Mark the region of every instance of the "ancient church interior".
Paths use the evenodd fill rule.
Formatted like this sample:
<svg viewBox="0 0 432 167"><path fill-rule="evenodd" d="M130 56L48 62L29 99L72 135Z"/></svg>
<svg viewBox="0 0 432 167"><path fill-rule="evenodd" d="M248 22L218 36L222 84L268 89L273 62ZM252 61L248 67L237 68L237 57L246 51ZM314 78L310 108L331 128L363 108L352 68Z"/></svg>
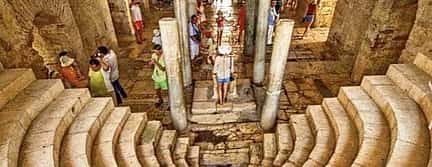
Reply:
<svg viewBox="0 0 432 167"><path fill-rule="evenodd" d="M346 167L351 166L374 167L432 167L432 0L0 0L0 167L160 167L269 167L273 166L294 167ZM211 56L229 58L229 78L220 79L214 69L218 68ZM107 96L97 96L94 92L94 68L97 64ZM72 66L83 86L75 86L67 81L68 77L63 73L66 66ZM99 56L106 51L116 53L115 66ZM167 85L160 84L155 78L156 68L163 72ZM199 30L192 29L194 24L199 25ZM199 22L191 23L196 15ZM118 74L113 74L113 68L117 68ZM160 44L155 43L154 37L160 40ZM154 55L163 57L155 61Z"/></svg>

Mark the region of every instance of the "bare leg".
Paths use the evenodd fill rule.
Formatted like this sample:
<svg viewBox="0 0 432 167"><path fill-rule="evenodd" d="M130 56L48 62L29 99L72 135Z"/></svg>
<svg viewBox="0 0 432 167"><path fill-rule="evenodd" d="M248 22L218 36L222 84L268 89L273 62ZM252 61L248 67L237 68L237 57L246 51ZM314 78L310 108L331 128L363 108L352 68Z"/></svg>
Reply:
<svg viewBox="0 0 432 167"><path fill-rule="evenodd" d="M243 35L243 30L239 30L238 43L240 43Z"/></svg>
<svg viewBox="0 0 432 167"><path fill-rule="evenodd" d="M218 87L218 92L219 100L219 104L223 105L223 93L222 95L223 84L220 84L219 82Z"/></svg>
<svg viewBox="0 0 432 167"><path fill-rule="evenodd" d="M161 89L157 89L156 92L158 99L158 103L157 101L156 106L160 106L163 102L162 93L161 94Z"/></svg>
<svg viewBox="0 0 432 167"><path fill-rule="evenodd" d="M214 74L212 78L213 78L213 95L212 99L217 99L218 97L218 84L216 78L216 77Z"/></svg>
<svg viewBox="0 0 432 167"><path fill-rule="evenodd" d="M141 31L140 30L136 30L135 28L135 35L137 43L140 44L142 43L141 36Z"/></svg>
<svg viewBox="0 0 432 167"><path fill-rule="evenodd" d="M310 28L310 27L312 23L313 22L306 22L305 26L306 24L305 29L305 30L302 36L303 37L304 37Z"/></svg>
<svg viewBox="0 0 432 167"><path fill-rule="evenodd" d="M223 85L223 102L227 102L226 101L227 97L226 99L228 92L228 84L226 83L224 84Z"/></svg>

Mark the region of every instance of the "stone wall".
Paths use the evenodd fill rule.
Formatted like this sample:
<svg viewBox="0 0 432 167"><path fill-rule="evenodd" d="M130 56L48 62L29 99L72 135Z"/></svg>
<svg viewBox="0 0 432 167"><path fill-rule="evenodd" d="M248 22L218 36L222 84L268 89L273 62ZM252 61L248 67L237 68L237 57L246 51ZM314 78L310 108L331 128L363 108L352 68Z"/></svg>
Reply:
<svg viewBox="0 0 432 167"><path fill-rule="evenodd" d="M317 27L330 27L332 22L335 8L337 1L338 0L318 0L318 8L315 23L314 21L314 26Z"/></svg>
<svg viewBox="0 0 432 167"><path fill-rule="evenodd" d="M107 0L69 0L74 16L76 22L80 31L83 43L85 53L87 57L94 52L97 47L103 45L113 48L117 48L117 40L108 4Z"/></svg>
<svg viewBox="0 0 432 167"><path fill-rule="evenodd" d="M352 79L355 81L361 81L363 75L385 74L390 64L396 63L404 47L415 20L417 8L417 0L407 0L403 1L387 0L379 0L374 8L370 23L362 41L359 52L357 53L355 65L352 74Z"/></svg>
<svg viewBox="0 0 432 167"><path fill-rule="evenodd" d="M375 6L376 0L338 0L335 8L332 25L331 26L328 39L328 42L332 48L338 52L342 56L355 56L359 49L363 38L366 31L369 25L369 20L372 14L373 7Z"/></svg>
<svg viewBox="0 0 432 167"><path fill-rule="evenodd" d="M432 2L429 0L419 0L416 20L409 37L408 41L407 41L405 50L403 50L402 54L399 60L402 63L409 63L413 61L418 52L432 54L432 16Z"/></svg>
<svg viewBox="0 0 432 167"><path fill-rule="evenodd" d="M109 6L111 12L113 24L115 28L116 33L118 36L123 35L129 35L133 34L133 27L132 27L130 14L129 5L127 2L129 0L108 0Z"/></svg>
<svg viewBox="0 0 432 167"><path fill-rule="evenodd" d="M83 55L83 46L78 28L73 17L73 13L67 0L39 0L35 1L21 0L0 0L0 60L6 68L23 67L32 67L38 77L44 77L44 63L53 63L57 61L57 56L59 52L65 50L69 51L74 55Z"/></svg>

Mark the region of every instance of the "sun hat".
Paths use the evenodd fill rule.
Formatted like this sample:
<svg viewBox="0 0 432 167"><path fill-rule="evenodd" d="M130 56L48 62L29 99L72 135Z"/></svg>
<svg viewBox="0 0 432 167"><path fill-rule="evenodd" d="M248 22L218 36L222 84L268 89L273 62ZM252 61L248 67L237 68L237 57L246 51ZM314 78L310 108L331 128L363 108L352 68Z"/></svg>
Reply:
<svg viewBox="0 0 432 167"><path fill-rule="evenodd" d="M72 65L74 61L74 59L67 56L62 56L61 58L60 56L60 60L59 58L61 65L61 67L66 67Z"/></svg>
<svg viewBox="0 0 432 167"><path fill-rule="evenodd" d="M159 29L154 29L153 31L153 35L158 36L160 35L160 33Z"/></svg>

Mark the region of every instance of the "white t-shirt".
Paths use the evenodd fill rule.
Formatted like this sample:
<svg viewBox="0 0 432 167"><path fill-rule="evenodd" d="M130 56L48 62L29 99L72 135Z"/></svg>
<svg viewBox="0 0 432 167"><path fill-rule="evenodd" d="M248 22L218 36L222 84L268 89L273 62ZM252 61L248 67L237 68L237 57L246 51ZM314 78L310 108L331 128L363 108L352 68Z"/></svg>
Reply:
<svg viewBox="0 0 432 167"><path fill-rule="evenodd" d="M110 71L110 69L106 71L106 70L101 69L103 77L104 77L105 86L106 86L108 92L110 92L114 91L114 89L111 82L109 78L110 78L111 69Z"/></svg>
<svg viewBox="0 0 432 167"><path fill-rule="evenodd" d="M141 9L140 9L139 5L132 5L131 8L132 15L133 21L142 21Z"/></svg>
<svg viewBox="0 0 432 167"><path fill-rule="evenodd" d="M118 65L117 56L114 52L113 50L110 50L108 54L104 56L105 62L106 60L110 67L110 80L113 81L118 80L119 78L119 74Z"/></svg>

